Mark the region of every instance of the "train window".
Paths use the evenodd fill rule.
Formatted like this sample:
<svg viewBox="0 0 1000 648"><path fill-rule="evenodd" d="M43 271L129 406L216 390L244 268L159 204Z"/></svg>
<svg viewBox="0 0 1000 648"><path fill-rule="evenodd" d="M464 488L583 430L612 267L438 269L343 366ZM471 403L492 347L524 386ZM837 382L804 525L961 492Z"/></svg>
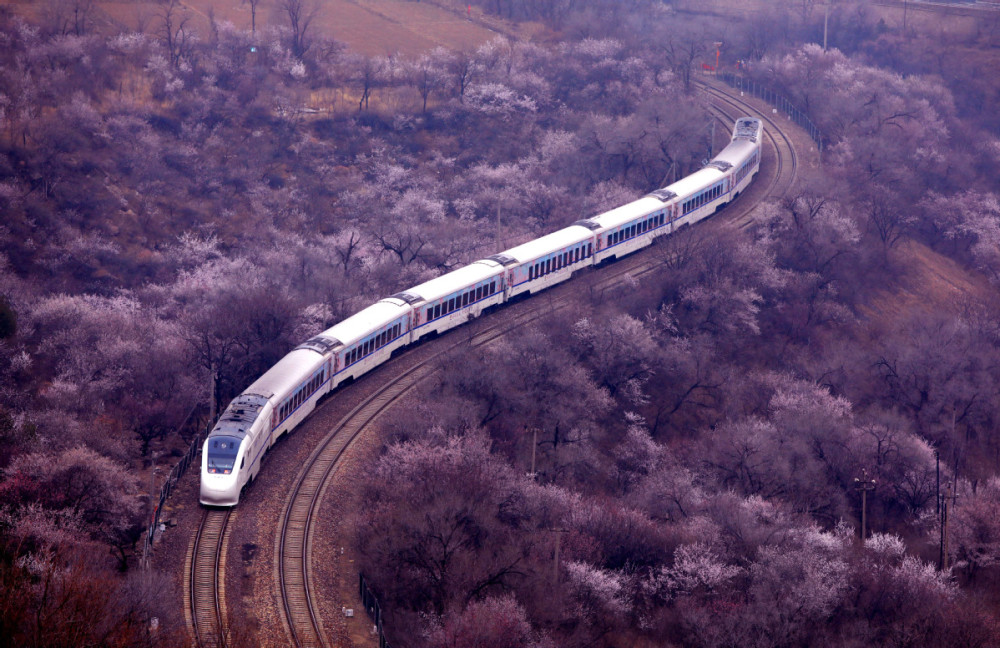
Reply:
<svg viewBox="0 0 1000 648"><path fill-rule="evenodd" d="M482 298L483 288L482 286L478 286L476 289L475 298L476 301L478 301Z"/></svg>
<svg viewBox="0 0 1000 648"><path fill-rule="evenodd" d="M493 280L490 284L489 291L490 294L493 294L495 291L495 286L496 282L494 281Z"/></svg>
<svg viewBox="0 0 1000 648"><path fill-rule="evenodd" d="M469 293L465 292L467 293L463 293L462 298L462 305L463 307L468 305L469 299Z"/></svg>
<svg viewBox="0 0 1000 648"><path fill-rule="evenodd" d="M545 263L545 274L547 274L551 272L552 268L552 259L547 259Z"/></svg>

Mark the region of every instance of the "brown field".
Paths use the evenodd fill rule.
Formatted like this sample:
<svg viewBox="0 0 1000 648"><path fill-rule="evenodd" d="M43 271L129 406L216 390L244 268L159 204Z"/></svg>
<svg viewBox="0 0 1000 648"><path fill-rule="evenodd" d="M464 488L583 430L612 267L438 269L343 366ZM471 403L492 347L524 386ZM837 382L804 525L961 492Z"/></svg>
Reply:
<svg viewBox="0 0 1000 648"><path fill-rule="evenodd" d="M907 29L925 33L954 37L969 37L980 33L1000 19L1000 11L990 11L986 9L971 11L964 7L921 6L919 2L893 2L888 0L884 2L849 1L840 3L840 11L862 12L867 16L882 19L890 29L902 28L904 20L904 9ZM690 13L713 14L721 16L750 15L767 11L774 8L773 0L676 0L675 5L679 10ZM794 9L811 19L822 18L824 5L818 1L805 8ZM799 8L810 3L798 2Z"/></svg>
<svg viewBox="0 0 1000 648"><path fill-rule="evenodd" d="M457 50L472 49L504 33L513 33L518 28L503 23L473 7L470 18L464 11L453 11L430 2L415 2L411 0L316 0L319 9L310 27L311 33L329 36L345 43L352 50L368 55L383 55L395 53L414 56L440 46ZM99 2L98 25L115 26L152 33L160 28L161 2ZM209 16L213 14L217 21L229 21L239 28L249 29L251 25L250 6L240 0L180 0L189 15L189 23L203 37L209 33ZM276 0L261 0L257 12L257 29L286 24L286 20L277 7ZM59 0L47 0L37 3L3 0L0 4L10 6L14 12L43 19L48 7Z"/></svg>

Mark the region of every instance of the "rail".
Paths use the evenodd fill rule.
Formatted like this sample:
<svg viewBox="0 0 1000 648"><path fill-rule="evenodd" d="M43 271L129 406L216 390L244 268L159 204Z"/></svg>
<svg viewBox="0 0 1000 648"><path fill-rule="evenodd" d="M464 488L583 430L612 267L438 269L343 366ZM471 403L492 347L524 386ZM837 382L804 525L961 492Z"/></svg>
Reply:
<svg viewBox="0 0 1000 648"><path fill-rule="evenodd" d="M824 147L824 139L822 133L805 113L790 102L787 98L773 90L751 79L728 72L720 72L716 77L731 87L742 92L747 93L768 103L785 114L794 122L804 129L817 145L821 154Z"/></svg>

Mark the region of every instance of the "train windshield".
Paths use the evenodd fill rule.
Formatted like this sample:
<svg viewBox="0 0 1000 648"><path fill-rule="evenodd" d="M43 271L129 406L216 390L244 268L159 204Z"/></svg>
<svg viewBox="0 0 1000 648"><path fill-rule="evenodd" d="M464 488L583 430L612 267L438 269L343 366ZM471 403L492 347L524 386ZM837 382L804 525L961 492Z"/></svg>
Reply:
<svg viewBox="0 0 1000 648"><path fill-rule="evenodd" d="M208 449L207 468L209 473L213 473L230 474L233 469L237 455L240 443L240 438L219 435L210 437Z"/></svg>

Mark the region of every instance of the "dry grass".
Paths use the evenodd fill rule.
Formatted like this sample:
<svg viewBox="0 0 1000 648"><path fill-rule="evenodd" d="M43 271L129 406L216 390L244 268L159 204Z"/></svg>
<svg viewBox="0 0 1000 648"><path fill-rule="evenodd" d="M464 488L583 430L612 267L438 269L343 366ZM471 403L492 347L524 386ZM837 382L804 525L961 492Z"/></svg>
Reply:
<svg viewBox="0 0 1000 648"><path fill-rule="evenodd" d="M868 310L873 318L885 322L904 319L907 315L922 312L955 312L965 301L986 299L994 290L985 277L965 270L956 262L938 253L921 243L910 240L901 243L897 251L905 269L900 285L891 291L884 291L870 302Z"/></svg>
<svg viewBox="0 0 1000 648"><path fill-rule="evenodd" d="M457 50L473 49L499 35L501 26L491 27L492 20L473 7L472 19L461 13L451 11L430 3L405 0L318 0L318 11L310 27L313 33L332 37L347 44L350 49L366 55L383 55L395 53L414 56L439 46ZM251 27L250 5L237 0L181 0L190 15L190 23L201 35L209 32L209 16L214 14L215 20L231 22L239 28L247 29ZM160 24L158 14L162 12L161 5L154 2L102 2L99 7L116 22L132 29L156 30ZM286 24L286 19L277 7L275 0L263 0L257 8L257 29Z"/></svg>

